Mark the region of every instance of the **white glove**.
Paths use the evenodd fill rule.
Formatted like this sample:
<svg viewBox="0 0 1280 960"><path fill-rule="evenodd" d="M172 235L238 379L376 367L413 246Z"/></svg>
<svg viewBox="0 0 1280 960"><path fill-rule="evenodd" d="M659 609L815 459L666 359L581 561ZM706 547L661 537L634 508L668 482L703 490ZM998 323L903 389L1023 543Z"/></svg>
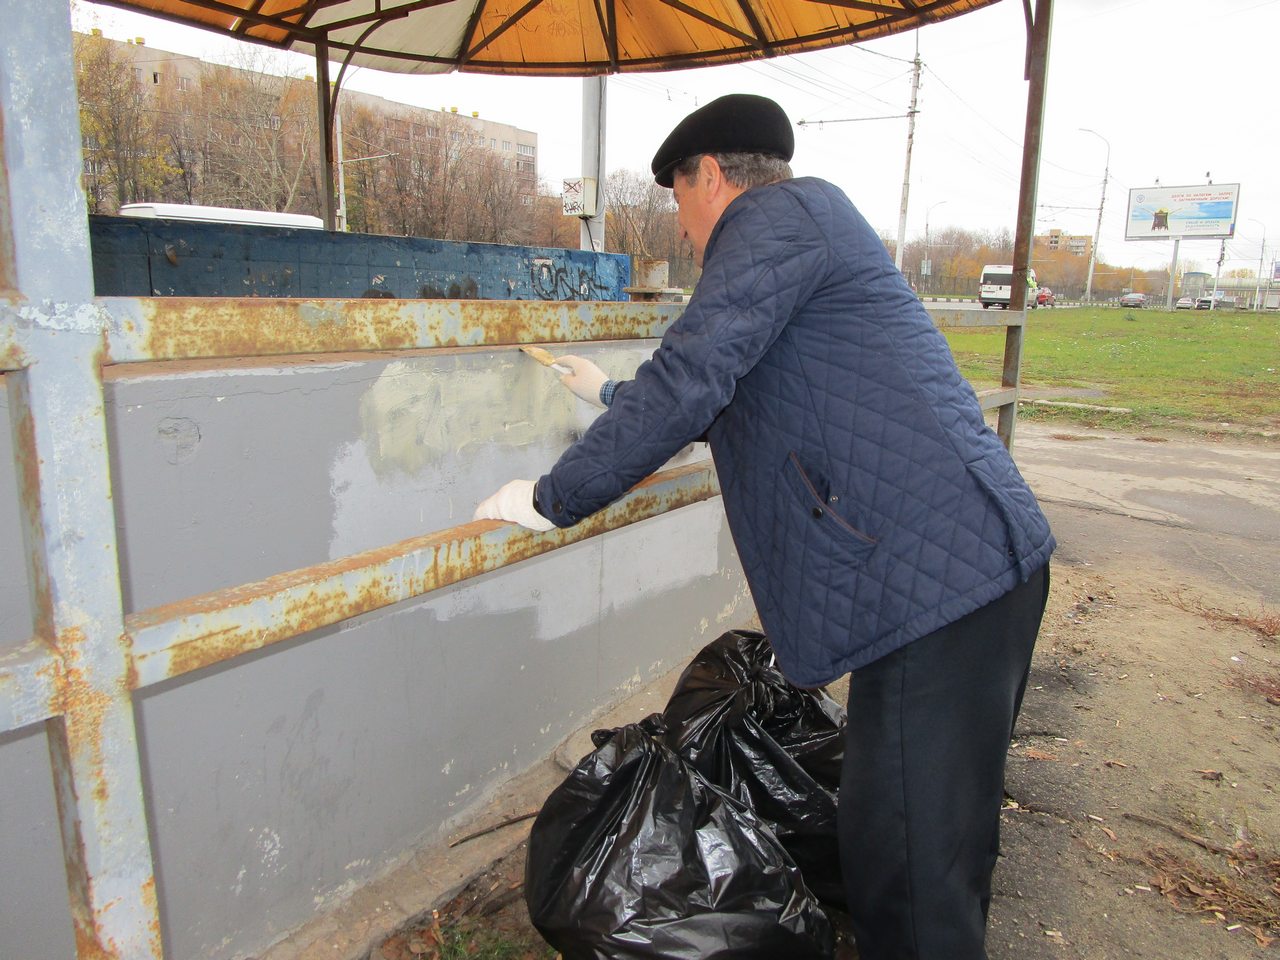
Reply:
<svg viewBox="0 0 1280 960"><path fill-rule="evenodd" d="M600 397L600 390L609 377L596 365L587 359L571 355L567 355L555 359L557 364L568 367L572 372L560 376L560 381L577 396L587 402L599 407L605 406Z"/></svg>
<svg viewBox="0 0 1280 960"><path fill-rule="evenodd" d="M472 520L501 520L513 522L531 530L543 532L553 529L555 525L536 510L533 505L535 482L530 480L517 479L509 482L477 506Z"/></svg>

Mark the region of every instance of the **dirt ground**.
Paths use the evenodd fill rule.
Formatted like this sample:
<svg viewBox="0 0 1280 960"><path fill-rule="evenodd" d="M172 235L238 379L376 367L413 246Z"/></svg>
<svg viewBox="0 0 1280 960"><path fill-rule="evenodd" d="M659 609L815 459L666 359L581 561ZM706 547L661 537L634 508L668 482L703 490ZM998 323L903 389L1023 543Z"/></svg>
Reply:
<svg viewBox="0 0 1280 960"><path fill-rule="evenodd" d="M1031 682L1010 754L1002 822L1004 855L996 872L987 948L992 960L1052 958L1280 958L1280 554L1280 491L1275 444L1214 448L1196 440L1194 455L1208 464L1268 460L1251 500L1227 507L1220 522L1177 506L1175 493L1162 494L1163 514L1125 507L1125 497L1150 504L1161 482L1105 481L1106 497L1062 491L1086 452L1133 464L1135 439L1037 429L1028 435L1025 472L1041 496L1060 544L1053 561L1051 595L1036 651ZM513 944L511 952L473 956L553 957L529 926L522 902L523 846L439 911L444 928L460 914L476 951L485 931L502 932ZM443 951L430 925L401 933L374 950L372 960L467 956ZM1198 480L1182 492L1185 497L1213 496L1214 484ZM1180 454L1160 448L1175 475ZM848 945L837 956L857 957Z"/></svg>

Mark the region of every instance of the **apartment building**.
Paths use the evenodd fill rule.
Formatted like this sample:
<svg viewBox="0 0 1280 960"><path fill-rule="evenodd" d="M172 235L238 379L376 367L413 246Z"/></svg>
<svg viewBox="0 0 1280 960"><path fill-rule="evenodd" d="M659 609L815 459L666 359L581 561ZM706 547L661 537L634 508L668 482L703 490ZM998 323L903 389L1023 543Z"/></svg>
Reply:
<svg viewBox="0 0 1280 960"><path fill-rule="evenodd" d="M76 37L82 101L94 96L116 115L145 115L153 122L145 124L92 123L92 110L84 130L84 172L92 209L109 212L127 199L165 199L193 202L193 196L134 197L117 182L143 161L161 159L166 194L174 192L174 181L205 184L235 164L252 164L264 149L247 141L275 134L271 158L313 165L318 154L313 76L284 78L257 69L258 50L247 53L248 67L227 66L149 46L142 37L124 41L110 40L97 31ZM454 155L465 148L499 158L503 168L515 171L521 203L530 204L537 193L538 134L452 106L435 110L346 89L339 96L340 124L347 128L343 143L347 160L382 151L417 170L442 148ZM360 115L376 117L377 149L351 135ZM233 86L245 91L241 99L219 108L215 101ZM198 201L226 205L254 205L230 203L206 192ZM131 143L119 143L119 129L133 130ZM119 82L132 75L131 85ZM145 138L136 131L151 130Z"/></svg>
<svg viewBox="0 0 1280 960"><path fill-rule="evenodd" d="M1036 252L1063 253L1087 259L1091 256L1093 242L1092 237L1085 235L1069 235L1060 229L1051 229L1045 234L1035 235Z"/></svg>

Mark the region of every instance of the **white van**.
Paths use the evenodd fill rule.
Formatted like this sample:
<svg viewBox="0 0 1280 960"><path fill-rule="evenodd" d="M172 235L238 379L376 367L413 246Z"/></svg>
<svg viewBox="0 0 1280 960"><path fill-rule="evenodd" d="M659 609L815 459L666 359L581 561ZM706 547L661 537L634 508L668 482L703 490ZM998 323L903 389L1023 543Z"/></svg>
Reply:
<svg viewBox="0 0 1280 960"><path fill-rule="evenodd" d="M132 203L120 206L119 215L140 218L212 223L235 224L286 227L298 229L324 229L324 224L321 218L309 215L209 206L166 203Z"/></svg>
<svg viewBox="0 0 1280 960"><path fill-rule="evenodd" d="M994 305L1008 310L1010 304L1013 280L1013 265L984 265L980 277L979 301L985 310ZM1028 292L1025 305L1033 310L1036 306L1035 290L1039 287L1034 269L1028 269Z"/></svg>

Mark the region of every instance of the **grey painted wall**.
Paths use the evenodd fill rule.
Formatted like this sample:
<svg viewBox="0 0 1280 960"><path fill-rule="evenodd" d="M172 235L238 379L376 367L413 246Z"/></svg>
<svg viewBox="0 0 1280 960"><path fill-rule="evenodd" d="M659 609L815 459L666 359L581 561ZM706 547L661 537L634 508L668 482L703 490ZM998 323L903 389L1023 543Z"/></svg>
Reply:
<svg viewBox="0 0 1280 960"><path fill-rule="evenodd" d="M648 521L141 692L137 708L165 941L173 960L251 956L424 844L433 843L504 781L542 758L594 712L675 665L724 629L744 623L752 611L718 499ZM488 348L397 357L371 357L217 369L175 364L111 369L106 391L126 607L137 610L465 522L477 501L514 476L538 477L597 412L565 392L554 375L514 350ZM0 862L24 866L0 872L0 954L64 958L73 948L43 731L28 729L0 739ZM30 632L10 457L0 458L1 645L24 641ZM575 348L615 374L626 375L653 347L640 342ZM706 456L698 444L683 459ZM9 442L6 410L0 441Z"/></svg>

